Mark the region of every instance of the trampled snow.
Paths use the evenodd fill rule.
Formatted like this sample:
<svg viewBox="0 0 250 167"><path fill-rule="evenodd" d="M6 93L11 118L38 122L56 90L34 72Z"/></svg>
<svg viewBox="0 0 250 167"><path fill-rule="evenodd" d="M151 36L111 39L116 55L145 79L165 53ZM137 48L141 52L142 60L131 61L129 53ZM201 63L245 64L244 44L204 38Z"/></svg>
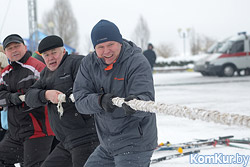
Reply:
<svg viewBox="0 0 250 167"><path fill-rule="evenodd" d="M250 116L250 76L245 76L239 77L237 76L229 78L223 77L203 77L201 74L193 72L183 72L181 73L158 73L154 74L154 78L156 95L156 102L168 104L178 104L178 105L209 110L215 110L224 113L238 114ZM201 139L214 138L222 136L234 135L234 138L241 139L250 137L250 129L246 127L242 127L234 125L232 126L223 125L211 122L206 122L198 120L190 120L186 118L178 118L161 114L157 114L158 139L158 143L164 142L177 143L192 141L195 139ZM190 164L189 156L188 156L165 161L150 165L153 167L162 167L166 166L177 167L197 166L201 167L206 166L224 166L243 166L243 164ZM206 147L206 149L201 149L199 155L208 155L212 156L215 154L219 154L236 156L237 152L240 155L246 155L250 156L250 150L242 149L226 146L218 146L214 147ZM176 151L163 151L154 153L152 159L171 154L179 153ZM250 167L250 162L246 165ZM250 146L244 145L250 149Z"/></svg>
<svg viewBox="0 0 250 167"><path fill-rule="evenodd" d="M202 77L199 73L191 72L181 72L177 73L158 73L154 74L154 78L156 97L156 102L168 104L177 104L183 106L212 110L216 110L223 113L236 113L250 116L250 76L237 77L237 76L229 78L221 77ZM201 139L214 138L222 136L234 135L234 138L241 139L250 137L250 129L246 127L221 125L211 122L206 122L198 120L191 120L184 118L179 118L162 114L157 114L158 142L159 143L168 141L173 144L191 141L195 139ZM190 164L189 156L169 160L150 165L153 167L209 167L213 166L218 167L242 167L243 163L237 164ZM226 146L217 145L216 147L208 147L200 149L200 153L197 154L203 156L207 155L212 156L215 154L220 154L234 156L238 153L239 155L250 156L250 150L242 149ZM154 152L152 159L171 154L179 153L176 151L163 151L161 152ZM250 162L246 165L250 167ZM243 145L246 147L250 148L250 146Z"/></svg>

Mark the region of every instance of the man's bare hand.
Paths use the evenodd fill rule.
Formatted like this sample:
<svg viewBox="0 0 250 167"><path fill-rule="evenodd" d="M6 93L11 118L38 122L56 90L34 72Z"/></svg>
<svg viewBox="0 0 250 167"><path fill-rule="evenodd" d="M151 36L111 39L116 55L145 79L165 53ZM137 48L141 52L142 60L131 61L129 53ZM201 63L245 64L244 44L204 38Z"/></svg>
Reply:
<svg viewBox="0 0 250 167"><path fill-rule="evenodd" d="M63 93L57 90L47 90L45 93L45 98L50 101L54 104L57 104L58 102L58 95Z"/></svg>

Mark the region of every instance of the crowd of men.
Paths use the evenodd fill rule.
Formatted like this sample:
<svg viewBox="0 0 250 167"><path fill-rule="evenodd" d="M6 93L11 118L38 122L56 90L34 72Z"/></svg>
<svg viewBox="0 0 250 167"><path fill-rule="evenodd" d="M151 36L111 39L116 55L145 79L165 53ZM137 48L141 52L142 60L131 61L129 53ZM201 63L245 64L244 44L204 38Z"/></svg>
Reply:
<svg viewBox="0 0 250 167"><path fill-rule="evenodd" d="M152 44L148 44L148 50L144 52L132 42L123 38L118 28L114 23L107 20L100 20L93 28L91 32L91 39L95 51L90 53L86 56L69 54L65 49L63 39L56 35L49 35L40 41L36 54L32 54L27 48L22 37L17 34L9 34L3 41L3 56L5 60L0 57L1 64L6 64L1 66L0 91L0 101L2 125L6 130L0 129L0 163L0 167L14 167L16 162L25 167L111 167L139 167L148 167L154 150L157 145L157 136L156 117L154 113L135 110L123 102L122 107L116 107L111 100L116 97L124 98L128 101L135 99L147 101L155 101L152 71L156 58Z"/></svg>

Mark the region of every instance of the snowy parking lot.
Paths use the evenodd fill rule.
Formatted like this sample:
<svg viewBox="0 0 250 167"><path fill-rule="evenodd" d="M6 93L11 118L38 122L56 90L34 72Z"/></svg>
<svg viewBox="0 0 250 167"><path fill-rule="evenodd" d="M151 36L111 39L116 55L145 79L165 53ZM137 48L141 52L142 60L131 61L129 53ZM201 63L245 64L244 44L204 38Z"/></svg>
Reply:
<svg viewBox="0 0 250 167"><path fill-rule="evenodd" d="M156 102L168 104L173 104L195 108L199 108L209 110L215 110L224 113L238 114L250 116L250 76L234 77L202 77L199 73L191 72L179 72L177 73L155 73L154 78L156 97ZM246 127L242 127L234 125L231 126L223 125L211 122L206 122L199 120L191 120L184 118L179 118L162 114L157 114L158 138L158 143L164 142L177 143L192 141L195 139L202 139L233 135L236 139L249 138L250 136L250 129ZM154 167L171 166L171 167L204 166L243 166L243 164L207 164L191 164L188 156L183 157L157 163L150 166ZM218 146L215 148L201 149L199 155L209 155L220 154L234 156L237 154L246 155L250 156L250 150L236 148L225 146ZM168 151L163 152L155 152L152 158L160 157L171 153ZM246 165L250 167L250 162ZM178 151L172 152L172 154Z"/></svg>

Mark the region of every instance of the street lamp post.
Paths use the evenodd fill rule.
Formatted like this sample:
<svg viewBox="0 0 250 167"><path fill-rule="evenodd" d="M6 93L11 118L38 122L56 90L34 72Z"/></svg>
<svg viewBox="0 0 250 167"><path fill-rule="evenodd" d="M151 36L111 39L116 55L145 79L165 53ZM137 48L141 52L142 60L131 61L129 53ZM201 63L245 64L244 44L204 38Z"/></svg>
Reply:
<svg viewBox="0 0 250 167"><path fill-rule="evenodd" d="M180 27L178 30L178 33L181 39L182 37L183 41L183 55L186 56L186 46L185 41L187 37L188 39L188 37L190 30L188 27L186 30L182 30Z"/></svg>
<svg viewBox="0 0 250 167"><path fill-rule="evenodd" d="M54 22L50 21L48 24L49 29L50 27L51 33L52 34L54 34L54 26L55 28Z"/></svg>

